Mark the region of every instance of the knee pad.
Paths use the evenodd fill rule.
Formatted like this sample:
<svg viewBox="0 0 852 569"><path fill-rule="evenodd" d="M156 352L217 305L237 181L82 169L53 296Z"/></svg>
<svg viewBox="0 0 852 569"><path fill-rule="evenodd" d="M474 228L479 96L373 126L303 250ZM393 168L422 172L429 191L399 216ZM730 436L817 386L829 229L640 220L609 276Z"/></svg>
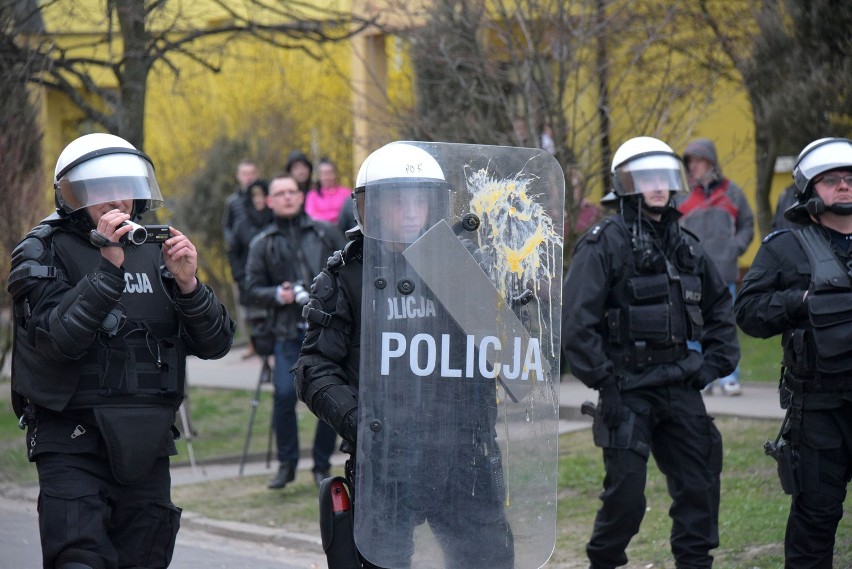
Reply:
<svg viewBox="0 0 852 569"><path fill-rule="evenodd" d="M90 551L75 549L67 549L58 555L55 565L56 569L105 569L105 565L101 557L97 554Z"/></svg>

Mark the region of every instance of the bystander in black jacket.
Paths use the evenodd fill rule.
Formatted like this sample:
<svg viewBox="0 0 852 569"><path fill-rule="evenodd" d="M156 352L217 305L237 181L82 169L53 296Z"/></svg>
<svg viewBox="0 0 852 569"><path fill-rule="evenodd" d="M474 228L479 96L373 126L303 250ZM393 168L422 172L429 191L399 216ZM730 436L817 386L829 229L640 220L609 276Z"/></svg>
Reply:
<svg viewBox="0 0 852 569"><path fill-rule="evenodd" d="M269 225L273 219L271 211L267 208L257 211L252 202L252 194L256 187L261 188L263 192L267 194L266 182L258 180L250 185L248 189L234 198L240 203L230 203L233 219L229 242L227 243L228 251L228 257L233 281L238 285L240 293L240 302L244 305L248 304L245 283L249 246L254 237Z"/></svg>
<svg viewBox="0 0 852 569"><path fill-rule="evenodd" d="M272 179L270 194L276 202L272 206L276 219L252 241L249 250L246 285L247 301L250 308L266 309L268 328L266 334L274 337L271 347L275 357L273 380L275 390L273 415L279 464L278 474L267 484L270 489L281 489L294 479L300 457L298 426L296 414L297 397L290 369L295 362L301 347L307 325L302 316L302 308L307 300L310 283L329 257L345 243L343 236L334 225L311 219L300 206L291 216L281 215L295 201L303 204L304 195L297 189L295 180L288 177ZM313 446L314 478L317 483L328 476L336 435L330 426L320 420L317 425ZM294 293L292 300L284 301L278 290L285 288ZM259 335L254 340L256 346L263 347L264 340Z"/></svg>
<svg viewBox="0 0 852 569"><path fill-rule="evenodd" d="M331 253L342 248L345 242L343 237L337 228L329 223L313 220L302 211L292 219L277 218L254 238L249 249L246 265L246 282L247 302L249 306L266 308L271 322L271 330L276 338L289 340L300 337L304 328L300 304L280 305L276 299L275 289L285 281L301 284L307 292L314 277L322 268L322 264Z"/></svg>

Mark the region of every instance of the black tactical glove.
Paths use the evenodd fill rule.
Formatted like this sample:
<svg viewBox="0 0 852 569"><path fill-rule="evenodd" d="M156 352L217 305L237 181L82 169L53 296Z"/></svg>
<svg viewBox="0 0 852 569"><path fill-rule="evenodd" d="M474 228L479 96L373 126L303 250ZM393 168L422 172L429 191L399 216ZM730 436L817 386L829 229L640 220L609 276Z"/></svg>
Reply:
<svg viewBox="0 0 852 569"><path fill-rule="evenodd" d="M712 382L719 377L719 374L711 367L704 365L690 378L690 386L698 390L702 390L703 389Z"/></svg>
<svg viewBox="0 0 852 569"><path fill-rule="evenodd" d="M358 409L354 406L346 415L341 422L340 434L343 439L354 444L357 438L357 415Z"/></svg>
<svg viewBox="0 0 852 569"><path fill-rule="evenodd" d="M616 427L621 421L621 409L622 405L620 392L615 379L609 379L600 385L599 390L599 396L598 413L601 419L607 427L612 428Z"/></svg>

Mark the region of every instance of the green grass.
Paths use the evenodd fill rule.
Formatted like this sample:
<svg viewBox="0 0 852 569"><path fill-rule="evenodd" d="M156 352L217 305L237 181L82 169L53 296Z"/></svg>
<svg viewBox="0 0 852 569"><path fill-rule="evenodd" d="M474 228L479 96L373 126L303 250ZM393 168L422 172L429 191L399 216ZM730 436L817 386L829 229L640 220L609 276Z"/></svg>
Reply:
<svg viewBox="0 0 852 569"><path fill-rule="evenodd" d="M20 430L13 412L10 399L10 387L8 381L0 383L0 483L10 483L21 484L37 482L37 475L35 466L29 463L26 453L25 435L24 431Z"/></svg>
<svg viewBox="0 0 852 569"><path fill-rule="evenodd" d="M753 338L739 331L739 339L741 352L740 367L741 381L748 382L762 382L777 383L780 375L780 368L782 353L779 336L767 339L761 339Z"/></svg>

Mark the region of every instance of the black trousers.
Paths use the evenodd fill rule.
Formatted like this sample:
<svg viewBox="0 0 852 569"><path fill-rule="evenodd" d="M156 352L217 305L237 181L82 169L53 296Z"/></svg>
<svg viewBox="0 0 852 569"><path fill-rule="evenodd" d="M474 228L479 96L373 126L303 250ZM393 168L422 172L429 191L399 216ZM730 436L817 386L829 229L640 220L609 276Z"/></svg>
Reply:
<svg viewBox="0 0 852 569"><path fill-rule="evenodd" d="M676 384L621 393L623 405L630 409L632 427L626 448L603 448L605 470L604 489L600 496L602 505L597 513L592 536L586 548L593 569L607 569L625 565L628 561L625 551L632 537L638 533L646 508L645 491L648 455L642 449L649 449L665 478L672 501L669 513L672 520L671 545L677 568L711 568L713 559L709 551L719 546L718 517L720 497L720 476L722 465L722 445L721 436L712 419L707 413L700 392L684 385Z"/></svg>
<svg viewBox="0 0 852 569"><path fill-rule="evenodd" d="M852 403L844 402L842 407L824 410L802 411L802 421L792 427L791 438L793 448L799 455L796 471L798 490L793 496L785 536L785 567L799 569L832 569L836 529L843 515L843 504L846 497L848 483L852 477Z"/></svg>
<svg viewBox="0 0 852 569"><path fill-rule="evenodd" d="M37 456L40 491L38 510L44 569L52 569L61 563L74 562L86 564L96 569L115 569L123 567L167 568L172 558L181 512L170 500L169 457L159 458L144 482L132 485L123 485L116 482L106 459L94 454L45 453Z"/></svg>

